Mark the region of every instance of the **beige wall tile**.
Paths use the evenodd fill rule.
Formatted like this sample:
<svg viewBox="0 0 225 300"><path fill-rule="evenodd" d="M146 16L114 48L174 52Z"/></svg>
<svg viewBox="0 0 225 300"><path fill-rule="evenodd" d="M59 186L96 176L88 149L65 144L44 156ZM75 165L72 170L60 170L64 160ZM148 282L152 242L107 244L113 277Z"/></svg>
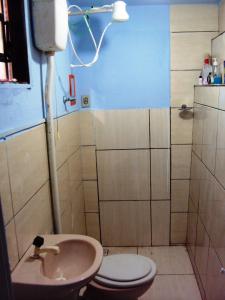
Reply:
<svg viewBox="0 0 225 300"><path fill-rule="evenodd" d="M57 167L60 167L66 160L69 157L68 148L66 144L64 134L63 132L64 128L62 128L62 122L60 122L60 119L55 119L54 122L54 134L55 138L56 154L56 159Z"/></svg>
<svg viewBox="0 0 225 300"><path fill-rule="evenodd" d="M31 244L36 235L40 234L51 233L53 228L52 221L51 203L49 185L47 182L33 197L15 217L16 230L18 242L19 254L20 259Z"/></svg>
<svg viewBox="0 0 225 300"><path fill-rule="evenodd" d="M85 204L85 212L98 212L98 194L97 181L83 181L84 194Z"/></svg>
<svg viewBox="0 0 225 300"><path fill-rule="evenodd" d="M152 213L151 211L152 219L152 245L154 246L165 245L169 245L170 241L170 212L170 201L151 201L151 207Z"/></svg>
<svg viewBox="0 0 225 300"><path fill-rule="evenodd" d="M200 186L199 207L199 215L207 231L210 232L212 224L211 225L212 217L211 211L215 209L213 203L212 199L213 201L214 195L213 197L215 186L215 180L213 176L206 167L202 163L201 177Z"/></svg>
<svg viewBox="0 0 225 300"><path fill-rule="evenodd" d="M95 140L95 136L94 119L94 113L91 111L81 111L80 114L80 129L81 141L81 145L94 145L96 144Z"/></svg>
<svg viewBox="0 0 225 300"><path fill-rule="evenodd" d="M208 262L207 281L207 285L206 290L208 299L217 299L221 300L224 298L225 292L224 278L224 274L221 273L221 268L225 266L224 265L222 266L218 258L216 253L213 248L210 248Z"/></svg>
<svg viewBox="0 0 225 300"><path fill-rule="evenodd" d="M186 212L188 211L188 207L189 189L189 180L172 180L171 183L171 208L172 212Z"/></svg>
<svg viewBox="0 0 225 300"><path fill-rule="evenodd" d="M211 180L210 191L209 190L210 197L207 199L205 196L205 215L204 224L208 233L210 234L211 245L216 251L219 258L223 265L225 265L225 242L223 238L222 238L225 225L225 220L224 216L225 208L225 191L223 187L213 178L215 180ZM206 223L205 218L207 221Z"/></svg>
<svg viewBox="0 0 225 300"><path fill-rule="evenodd" d="M151 199L155 200L170 199L170 150L168 149L152 149L151 152Z"/></svg>
<svg viewBox="0 0 225 300"><path fill-rule="evenodd" d="M34 128L8 140L7 143L8 158L9 164L9 173L11 184L12 197L13 203L14 213L17 213L23 206L37 191L47 180L49 175L48 172L48 163L47 154L46 139L45 128L44 124Z"/></svg>
<svg viewBox="0 0 225 300"><path fill-rule="evenodd" d="M59 191L60 205L61 213L65 213L64 212L69 204L70 202L70 184L69 169L68 162L66 162L58 169L57 173L58 177L58 187Z"/></svg>
<svg viewBox="0 0 225 300"><path fill-rule="evenodd" d="M225 86L221 86L219 90L219 96L218 107L223 110L225 110Z"/></svg>
<svg viewBox="0 0 225 300"><path fill-rule="evenodd" d="M223 62L225 59L225 55L223 50L225 46L225 35L224 33L216 37L212 40L212 53L213 57L217 57L217 58L220 63L220 70L223 74Z"/></svg>
<svg viewBox="0 0 225 300"><path fill-rule="evenodd" d="M114 110L96 111L95 114L96 138L97 149L118 149L149 148L149 111L146 109L132 109L128 110Z"/></svg>
<svg viewBox="0 0 225 300"><path fill-rule="evenodd" d="M85 212L84 205L84 199L83 186L82 184L78 187L72 186L71 188L71 192L72 212L72 219L73 233L78 234L86 234L86 226L85 215L84 210Z"/></svg>
<svg viewBox="0 0 225 300"><path fill-rule="evenodd" d="M95 150L95 146L83 146L85 147L81 147L81 151L82 167L82 179L85 180L92 180L97 179L96 166L96 159Z"/></svg>
<svg viewBox="0 0 225 300"><path fill-rule="evenodd" d="M6 236L8 253L9 260L11 271L15 267L19 260L18 250L16 233L14 220L15 219L11 220L5 228L6 232Z"/></svg>
<svg viewBox="0 0 225 300"><path fill-rule="evenodd" d="M198 219L197 232L196 246L196 250L195 259L196 264L204 289L206 289L207 267L208 262L209 246L209 238L201 221L199 217Z"/></svg>
<svg viewBox="0 0 225 300"><path fill-rule="evenodd" d="M211 87L203 86L201 87L195 87L195 102L213 107L218 108L219 97L219 93L220 91L219 87L213 86Z"/></svg>
<svg viewBox="0 0 225 300"><path fill-rule="evenodd" d="M225 30L225 24L224 20L225 14L225 1L221 1L219 7L219 30L220 32L224 32Z"/></svg>
<svg viewBox="0 0 225 300"><path fill-rule="evenodd" d="M171 106L174 107L181 107L182 104L186 104L187 106L192 107L193 106L194 96L194 85L199 83L198 82L198 78L200 74L200 70L196 71L171 71Z"/></svg>
<svg viewBox="0 0 225 300"><path fill-rule="evenodd" d="M151 258L156 263L157 267L157 274L160 275L164 275L169 274L167 275L189 274L187 275L193 274L193 271L192 266L185 247L183 246L172 246L166 247L139 247L138 250L138 254L141 255Z"/></svg>
<svg viewBox="0 0 225 300"><path fill-rule="evenodd" d="M172 179L189 179L190 175L191 152L191 146L187 145L172 145Z"/></svg>
<svg viewBox="0 0 225 300"><path fill-rule="evenodd" d="M151 109L150 112L150 126L151 144L151 148L169 148L170 146L170 110L168 109L161 109L157 108L159 109Z"/></svg>
<svg viewBox="0 0 225 300"><path fill-rule="evenodd" d="M209 169L210 171L214 173L215 172L216 152L217 129L218 110L211 108L207 107L209 108L204 108L204 114L203 133L203 137L202 156L202 160Z"/></svg>
<svg viewBox="0 0 225 300"><path fill-rule="evenodd" d="M200 187L202 179L203 165L199 158L192 152L191 172L190 189L190 195L195 206L198 207L199 203L200 193Z"/></svg>
<svg viewBox="0 0 225 300"><path fill-rule="evenodd" d="M85 214L86 218L87 234L87 235L92 237L100 241L100 229L99 218L99 214L97 213L87 213Z"/></svg>
<svg viewBox="0 0 225 300"><path fill-rule="evenodd" d="M192 148L196 155L201 158L202 154L203 133L203 129L204 113L203 108L202 106L195 103L194 106L194 113L193 126L193 130L192 134L193 136L192 141L193 139L193 144Z"/></svg>
<svg viewBox="0 0 225 300"><path fill-rule="evenodd" d="M220 181L224 188L225 188L225 133L225 111L219 111L218 114L218 129L217 140L216 159L216 164L215 175L219 181Z"/></svg>
<svg viewBox="0 0 225 300"><path fill-rule="evenodd" d="M221 1L219 7L219 32L224 32L225 30L225 1Z"/></svg>
<svg viewBox="0 0 225 300"><path fill-rule="evenodd" d="M196 32L192 33L171 33L171 70L186 70L201 69L205 53L211 53L211 39L217 34L210 32Z"/></svg>
<svg viewBox="0 0 225 300"><path fill-rule="evenodd" d="M13 217L13 213L11 195L9 179L9 175L7 161L6 147L6 143L4 142L0 142L0 192L2 207L3 211L4 221L5 224L9 222L9 220Z"/></svg>
<svg viewBox="0 0 225 300"><path fill-rule="evenodd" d="M154 283L151 287L139 300L157 300L162 299L173 300L177 299L182 300L191 300L189 299L198 300L202 300L196 280L194 275L160 275L155 277Z"/></svg>
<svg viewBox="0 0 225 300"><path fill-rule="evenodd" d="M188 218L187 237L187 247L189 254L190 258L194 264L195 255L196 243L197 224L198 214L197 215L197 210L190 197L189 202Z"/></svg>
<svg viewBox="0 0 225 300"><path fill-rule="evenodd" d="M174 144L192 144L192 137L193 117L193 111L191 110L185 111L181 111L175 108L176 109L171 109L171 143Z"/></svg>
<svg viewBox="0 0 225 300"><path fill-rule="evenodd" d="M73 184L78 187L81 183L82 179L82 172L81 155L81 151L79 148L68 160L69 173L70 181L72 181Z"/></svg>
<svg viewBox="0 0 225 300"><path fill-rule="evenodd" d="M63 213L61 217L62 225L62 233L65 234L72 234L73 232L72 214L71 207L71 203L70 203Z"/></svg>
<svg viewBox="0 0 225 300"><path fill-rule="evenodd" d="M171 243L174 244L184 244L186 243L187 227L187 213L172 213L171 216Z"/></svg>
<svg viewBox="0 0 225 300"><path fill-rule="evenodd" d="M109 151L98 151L97 154L98 169L99 191L99 200L150 200L150 150L115 150Z"/></svg>
<svg viewBox="0 0 225 300"><path fill-rule="evenodd" d="M55 124L55 131L56 147L57 161L57 165L58 167L62 165L68 157L72 155L78 148L80 144L80 134L79 113L77 112L73 112L75 113L68 114L62 117L58 118L56 123Z"/></svg>
<svg viewBox="0 0 225 300"><path fill-rule="evenodd" d="M150 201L115 201L109 202L100 202L100 216L101 224L102 242L104 246L146 246L151 244L151 235L150 212Z"/></svg>
<svg viewBox="0 0 225 300"><path fill-rule="evenodd" d="M201 5L195 4L193 5L171 5L170 14L170 29L172 32L176 32L205 31L218 31L218 5Z"/></svg>

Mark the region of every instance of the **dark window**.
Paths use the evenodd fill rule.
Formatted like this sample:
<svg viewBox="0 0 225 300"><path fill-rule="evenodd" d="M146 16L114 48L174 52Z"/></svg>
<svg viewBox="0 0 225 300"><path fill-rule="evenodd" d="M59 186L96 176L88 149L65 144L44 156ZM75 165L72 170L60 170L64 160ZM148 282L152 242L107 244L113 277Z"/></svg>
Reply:
<svg viewBox="0 0 225 300"><path fill-rule="evenodd" d="M0 0L0 82L7 82L30 83L29 72L27 51L26 32L25 23L24 4L24 0Z"/></svg>

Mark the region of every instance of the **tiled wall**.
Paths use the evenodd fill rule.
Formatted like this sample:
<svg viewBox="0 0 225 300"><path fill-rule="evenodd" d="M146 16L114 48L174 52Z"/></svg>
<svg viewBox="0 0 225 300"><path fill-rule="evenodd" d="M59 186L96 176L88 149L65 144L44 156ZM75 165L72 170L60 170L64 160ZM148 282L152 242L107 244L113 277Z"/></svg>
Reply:
<svg viewBox="0 0 225 300"><path fill-rule="evenodd" d="M203 299L211 300L216 299L225 299L225 287L224 283L225 277L221 272L221 268L225 266L225 243L224 239L225 217L225 113L225 87L195 87L193 143L190 192L188 222L188 249L202 293Z"/></svg>
<svg viewBox="0 0 225 300"><path fill-rule="evenodd" d="M4 141L0 143L0 188L8 246L11 269L13 269L30 245L35 235L40 234L53 232L53 226L49 177L45 125L43 124L18 134L11 137L7 137ZM84 211L84 206L83 187L81 179L81 165L80 152L79 113L74 113L55 120L57 158L61 212L63 228L63 232L68 233L86 233L86 229Z"/></svg>
<svg viewBox="0 0 225 300"><path fill-rule="evenodd" d="M225 31L225 1L223 0L220 2L219 9L219 31L220 33Z"/></svg>
<svg viewBox="0 0 225 300"><path fill-rule="evenodd" d="M171 169L170 118L170 109L131 109L129 110L117 110L91 111L81 112L81 134L83 171L83 180L85 192L85 207L87 227L87 233L97 238L101 237L103 245L112 246L164 245L185 243L186 233L186 218L179 218L184 211L187 217L188 204L190 152L192 146L181 145L173 150L173 163ZM171 173L175 180L170 181Z"/></svg>
<svg viewBox="0 0 225 300"><path fill-rule="evenodd" d="M193 110L183 113L177 109L184 103L189 107L193 107L194 91L193 87L198 81L205 54L211 53L211 39L217 34L218 28L218 9L217 5L172 5L170 14L171 18L170 22L171 40L171 159L172 163L171 182L171 243L180 243L185 242L186 238L188 202L191 154L193 118Z"/></svg>
<svg viewBox="0 0 225 300"><path fill-rule="evenodd" d="M39 232L47 233L53 230L49 181L45 127L43 124L30 130L11 138L10 137L5 141L0 143L0 186L6 232L8 244L8 248L11 268L14 268L16 264L26 251L35 235Z"/></svg>
<svg viewBox="0 0 225 300"><path fill-rule="evenodd" d="M80 142L80 119L79 112L76 112L57 119L55 122L55 129L56 150L58 171L59 191L61 206L62 228L63 233L77 233L86 234L86 228L84 212L84 197L81 171L82 173Z"/></svg>

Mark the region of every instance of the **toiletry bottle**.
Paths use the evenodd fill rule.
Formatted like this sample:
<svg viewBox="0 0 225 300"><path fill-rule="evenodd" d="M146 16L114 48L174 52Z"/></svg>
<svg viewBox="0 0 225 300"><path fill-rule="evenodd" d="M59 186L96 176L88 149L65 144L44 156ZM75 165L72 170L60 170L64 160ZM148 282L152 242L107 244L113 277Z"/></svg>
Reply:
<svg viewBox="0 0 225 300"><path fill-rule="evenodd" d="M224 72L223 76L224 74L224 79L223 83L225 84L225 60L223 63L223 74Z"/></svg>
<svg viewBox="0 0 225 300"><path fill-rule="evenodd" d="M212 67L210 63L210 56L206 56L206 57L204 61L203 69L202 70L201 75L203 79L203 85L207 85L208 83L207 79L210 72L212 73Z"/></svg>
<svg viewBox="0 0 225 300"><path fill-rule="evenodd" d="M199 85L203 85L203 79L201 75L200 75L198 79L198 83Z"/></svg>
<svg viewBox="0 0 225 300"><path fill-rule="evenodd" d="M210 72L207 78L207 83L210 84L211 84L211 79L212 73Z"/></svg>
<svg viewBox="0 0 225 300"><path fill-rule="evenodd" d="M222 76L219 70L219 65L217 59L218 58L212 58L212 72L214 79L214 84L221 84L222 82Z"/></svg>

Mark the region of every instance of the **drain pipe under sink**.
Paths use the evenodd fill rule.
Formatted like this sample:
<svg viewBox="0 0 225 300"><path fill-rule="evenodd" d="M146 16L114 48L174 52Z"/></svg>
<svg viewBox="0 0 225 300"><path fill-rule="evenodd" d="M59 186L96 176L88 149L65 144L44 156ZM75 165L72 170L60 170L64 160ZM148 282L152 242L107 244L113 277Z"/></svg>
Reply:
<svg viewBox="0 0 225 300"><path fill-rule="evenodd" d="M56 161L56 152L55 141L54 128L53 105L53 101L54 79L54 56L55 52L47 52L47 74L45 90L45 99L47 118L47 133L48 151L48 155L50 174L50 180L52 200L53 216L55 231L56 234L62 233L62 227L60 211L60 204L58 184L57 168Z"/></svg>

